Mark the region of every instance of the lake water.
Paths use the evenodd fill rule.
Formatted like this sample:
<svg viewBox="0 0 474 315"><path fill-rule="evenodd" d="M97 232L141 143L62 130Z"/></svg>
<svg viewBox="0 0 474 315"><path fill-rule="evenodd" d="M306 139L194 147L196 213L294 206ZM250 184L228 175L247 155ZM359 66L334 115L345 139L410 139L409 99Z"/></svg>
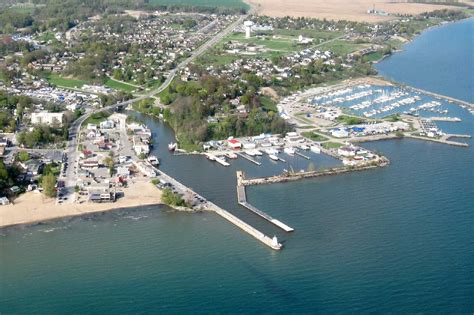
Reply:
<svg viewBox="0 0 474 315"><path fill-rule="evenodd" d="M273 251L221 218L211 213L190 214L174 212L165 207L153 206L66 220L20 229L4 229L0 238L0 313L143 313L147 312L192 313L227 312L231 313L376 312L407 312L472 313L474 309L474 161L473 141L468 138L469 149L407 139L364 144L368 148L382 152L391 159L391 165L380 169L290 183L251 187L247 192L250 202L294 228L295 233L287 234L236 205L235 170L243 169L249 177L277 173L287 166L264 160L261 168L239 158L228 169L195 156L170 156L165 147L174 138L168 127L151 118L145 118L156 138L155 152L161 159L163 169L210 199L270 235L277 234L286 247L280 252ZM454 45L446 55L430 54L432 64L448 62L452 67L438 70L440 76L452 77L474 62L464 53L472 39L465 30L473 27L473 20L433 29L422 35L403 52L388 59L378 66L388 76L410 83L423 82L419 87L471 101L469 85L445 79L442 85L433 83L431 73L405 71L401 77L389 70L416 67L419 59L403 58L405 54L424 54L439 40ZM474 134L474 117L460 108L456 115L463 119L463 123L439 123L445 132ZM337 161L327 157L313 155L315 167L337 165ZM307 161L297 158L289 162L296 169L307 167ZM417 53L411 51L417 45Z"/></svg>

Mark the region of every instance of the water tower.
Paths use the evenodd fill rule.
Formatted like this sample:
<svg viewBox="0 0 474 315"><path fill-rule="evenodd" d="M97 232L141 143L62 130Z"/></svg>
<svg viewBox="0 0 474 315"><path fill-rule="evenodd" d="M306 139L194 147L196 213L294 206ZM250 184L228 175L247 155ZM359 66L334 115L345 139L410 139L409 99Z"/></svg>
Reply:
<svg viewBox="0 0 474 315"><path fill-rule="evenodd" d="M251 29L254 24L252 21L246 21L244 22L245 32L245 36L246 38L250 38L251 36Z"/></svg>

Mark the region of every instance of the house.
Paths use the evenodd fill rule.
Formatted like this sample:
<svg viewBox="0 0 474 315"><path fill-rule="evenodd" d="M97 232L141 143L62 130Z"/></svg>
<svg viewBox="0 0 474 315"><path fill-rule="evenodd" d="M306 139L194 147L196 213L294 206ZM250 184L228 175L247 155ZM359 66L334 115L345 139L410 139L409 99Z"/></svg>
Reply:
<svg viewBox="0 0 474 315"><path fill-rule="evenodd" d="M94 159L87 159L80 162L81 166L81 168L86 169L98 168L99 167L99 163L97 159L93 158Z"/></svg>
<svg viewBox="0 0 474 315"><path fill-rule="evenodd" d="M8 146L9 142L9 140L8 139L4 137L0 137L0 147L4 147Z"/></svg>
<svg viewBox="0 0 474 315"><path fill-rule="evenodd" d="M345 129L339 128L338 128L331 130L332 137L333 136L338 138L342 138L347 137L349 136L349 132Z"/></svg>
<svg viewBox="0 0 474 315"><path fill-rule="evenodd" d="M62 126L63 118L64 114L62 113L40 112L36 112L38 113L32 113L31 116L31 122L33 125L44 124L51 126L53 125Z"/></svg>
<svg viewBox="0 0 474 315"><path fill-rule="evenodd" d="M338 153L340 156L347 157L352 157L356 155L357 150L355 147L347 146L343 146L338 149Z"/></svg>
<svg viewBox="0 0 474 315"><path fill-rule="evenodd" d="M92 202L96 203L109 202L115 202L115 198L116 198L115 192L105 191L107 192L95 191L90 191L89 194L89 201Z"/></svg>
<svg viewBox="0 0 474 315"><path fill-rule="evenodd" d="M130 172L129 167L125 166L118 166L116 171L116 175L119 177L126 177L130 176Z"/></svg>
<svg viewBox="0 0 474 315"><path fill-rule="evenodd" d="M239 140L235 139L231 139L229 140L228 141L228 146L233 149L240 149L242 146L242 144Z"/></svg>
<svg viewBox="0 0 474 315"><path fill-rule="evenodd" d="M133 139L133 148L135 152L137 155L144 154L149 154L150 149L148 144L143 142L140 137L136 136L134 136Z"/></svg>
<svg viewBox="0 0 474 315"><path fill-rule="evenodd" d="M111 129L115 127L115 125L114 121L110 120L107 120L100 122L100 129Z"/></svg>
<svg viewBox="0 0 474 315"><path fill-rule="evenodd" d="M0 197L0 205L9 205L10 203L9 199L6 197Z"/></svg>

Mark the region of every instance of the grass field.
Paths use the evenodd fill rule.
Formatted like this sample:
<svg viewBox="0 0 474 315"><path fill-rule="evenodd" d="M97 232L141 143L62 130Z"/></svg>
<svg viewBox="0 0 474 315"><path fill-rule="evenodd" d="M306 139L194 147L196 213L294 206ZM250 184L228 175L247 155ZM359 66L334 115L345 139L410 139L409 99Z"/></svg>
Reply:
<svg viewBox="0 0 474 315"><path fill-rule="evenodd" d="M276 112L278 111L275 103L271 98L267 96L263 96L262 98L261 96L261 101L263 109L264 109L267 111L271 111Z"/></svg>
<svg viewBox="0 0 474 315"><path fill-rule="evenodd" d="M331 142L325 142L323 143L322 144L323 148L328 149L336 149L342 146L342 144L341 143Z"/></svg>
<svg viewBox="0 0 474 315"><path fill-rule="evenodd" d="M340 36L344 33L343 32L337 31L325 32L321 31L317 31L306 29L301 30L285 29L277 29L273 32L280 35L290 36L294 38L295 39L297 39L299 35L303 35L305 37L312 38L314 44L318 44L320 40L325 41L336 38L336 37Z"/></svg>
<svg viewBox="0 0 474 315"><path fill-rule="evenodd" d="M50 74L47 78L48 82L54 85L59 86L70 88L80 88L85 84L91 83L89 81L83 80L68 78L63 77L57 74Z"/></svg>
<svg viewBox="0 0 474 315"><path fill-rule="evenodd" d="M218 55L210 53L204 55L196 60L196 63L201 64L212 64L223 65L231 63L236 60L240 58L240 56L232 55Z"/></svg>
<svg viewBox="0 0 474 315"><path fill-rule="evenodd" d="M150 0L150 4L159 5L180 5L200 7L217 7L234 8L238 8L249 9L250 7L249 5L240 0Z"/></svg>
<svg viewBox="0 0 474 315"><path fill-rule="evenodd" d="M329 50L339 55L347 55L347 54L361 49L366 47L368 45L364 44L357 44L352 42L341 40L337 40L330 42L323 45L321 47L322 50Z"/></svg>
<svg viewBox="0 0 474 315"><path fill-rule="evenodd" d="M307 138L312 139L310 140L318 142L327 141L328 139L328 138L321 135L315 133L311 131L307 132L303 132L302 135Z"/></svg>
<svg viewBox="0 0 474 315"><path fill-rule="evenodd" d="M266 51L258 52L254 55L242 55L243 56L251 58L256 56L261 57L266 57L268 58L277 55L284 55L297 50L303 49L303 46L297 46L294 41L294 37L282 35L275 39L270 37L270 35L265 38L252 37L247 39L243 33L234 33L224 38L219 46L221 48L223 43L231 41L237 41L243 44L252 44L262 46Z"/></svg>
<svg viewBox="0 0 474 315"><path fill-rule="evenodd" d="M383 58L383 54L379 51L375 51L377 52L373 52L365 55L361 58L366 62L373 62L381 60Z"/></svg>
<svg viewBox="0 0 474 315"><path fill-rule="evenodd" d="M132 92L137 88L133 86L125 83L119 82L109 78L104 84L105 86L118 90L122 90L122 91L131 93Z"/></svg>
<svg viewBox="0 0 474 315"><path fill-rule="evenodd" d="M93 114L83 122L82 126L87 126L87 124L96 124L96 125L103 121L104 121L112 114L109 112L101 112L99 113L95 113Z"/></svg>
<svg viewBox="0 0 474 315"><path fill-rule="evenodd" d="M343 115L342 115L337 118L338 123L339 122L341 122L346 125L353 125L365 123L366 121L365 119L351 116Z"/></svg>

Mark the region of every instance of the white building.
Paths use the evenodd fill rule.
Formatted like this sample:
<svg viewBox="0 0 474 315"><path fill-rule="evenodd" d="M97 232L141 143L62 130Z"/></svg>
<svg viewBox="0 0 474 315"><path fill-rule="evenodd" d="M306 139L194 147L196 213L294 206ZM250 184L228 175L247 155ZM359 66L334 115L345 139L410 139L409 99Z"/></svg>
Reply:
<svg viewBox="0 0 474 315"><path fill-rule="evenodd" d="M55 125L62 126L63 117L63 113L38 112L40 113L32 113L31 116L31 123L36 125L39 124L45 124L51 126L51 125Z"/></svg>
<svg viewBox="0 0 474 315"><path fill-rule="evenodd" d="M245 37L250 39L251 35L252 26L255 24L251 21L246 21L244 22L245 32Z"/></svg>

